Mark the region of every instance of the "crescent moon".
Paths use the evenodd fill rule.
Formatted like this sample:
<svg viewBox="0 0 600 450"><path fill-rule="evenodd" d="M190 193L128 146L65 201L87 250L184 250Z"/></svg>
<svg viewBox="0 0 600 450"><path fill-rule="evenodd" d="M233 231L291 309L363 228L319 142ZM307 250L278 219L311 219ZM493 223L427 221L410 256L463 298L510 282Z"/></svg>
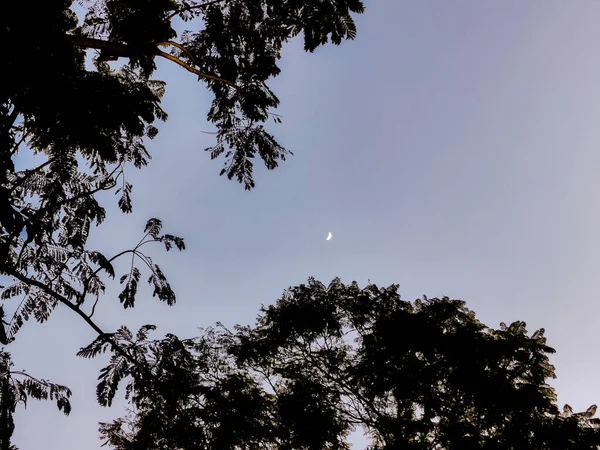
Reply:
<svg viewBox="0 0 600 450"><path fill-rule="evenodd" d="M330 241L332 237L332 233L330 232L328 232L328 235L326 239L328 241L329 239Z"/></svg>

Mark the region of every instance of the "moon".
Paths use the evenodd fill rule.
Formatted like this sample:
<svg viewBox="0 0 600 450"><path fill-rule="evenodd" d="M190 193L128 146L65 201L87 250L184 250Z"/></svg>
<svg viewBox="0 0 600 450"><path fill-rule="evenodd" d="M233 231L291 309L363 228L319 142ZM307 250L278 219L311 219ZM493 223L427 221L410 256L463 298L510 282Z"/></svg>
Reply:
<svg viewBox="0 0 600 450"><path fill-rule="evenodd" d="M326 238L327 241L331 240L332 236L332 233L330 232L328 232L328 234Z"/></svg>

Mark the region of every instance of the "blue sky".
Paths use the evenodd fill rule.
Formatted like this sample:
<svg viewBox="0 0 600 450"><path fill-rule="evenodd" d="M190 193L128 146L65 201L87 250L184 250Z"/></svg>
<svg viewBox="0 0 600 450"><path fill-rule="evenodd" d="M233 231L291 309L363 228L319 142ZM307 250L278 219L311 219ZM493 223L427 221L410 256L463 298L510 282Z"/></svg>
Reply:
<svg viewBox="0 0 600 450"><path fill-rule="evenodd" d="M186 238L188 251L164 254L158 247L151 252L179 294L177 306L170 308L147 295L132 312L120 309L113 289L98 307L97 322L108 331L126 323L132 330L145 323L157 323L159 336L170 331L186 337L218 320L228 325L252 322L261 304L273 303L286 287L304 282L311 275L326 283L338 275L344 282L400 283L403 299L446 295L465 300L487 326L524 319L530 331L544 326L550 345L558 350L552 361L556 367L559 401L580 410L600 401L597 379L600 355L596 348L600 271L600 84L600 3L594 0L414 1L382 0L366 2L367 12L358 19L358 38L339 47L328 46L306 55L297 39L285 49L281 75L271 84L280 97L284 123L270 128L295 155L275 171L257 170L257 188L251 192L219 175L221 161L211 161L202 149L212 144L211 127L204 120L211 97L186 71L163 62L157 75L169 83L164 105L171 117L149 147L154 158L149 168L127 173L134 186L134 214L124 217L113 208L106 223L93 236L93 245L110 255L137 242L147 217L161 217L168 231ZM94 405L95 379L103 362L77 359L75 352L94 337L92 331L61 307L49 324L26 326L10 349L18 368L69 385L74 391L73 414L65 418L49 404L33 402L18 413L15 443L21 448L100 449L96 423L122 414L122 401L109 409ZM326 243L328 230L335 236Z"/></svg>

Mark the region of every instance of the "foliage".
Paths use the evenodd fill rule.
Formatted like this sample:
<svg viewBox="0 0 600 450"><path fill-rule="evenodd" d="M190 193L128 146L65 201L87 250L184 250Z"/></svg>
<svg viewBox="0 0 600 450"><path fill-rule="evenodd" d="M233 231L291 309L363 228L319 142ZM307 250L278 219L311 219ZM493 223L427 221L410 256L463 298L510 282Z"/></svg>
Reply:
<svg viewBox="0 0 600 450"><path fill-rule="evenodd" d="M65 305L98 333L98 344L112 350L114 370L100 374L105 383L98 396L107 405L115 384L123 376L151 377L151 373L138 354L129 354L126 327L114 333L104 332L93 321L94 312L109 280L115 278L114 261L123 256L132 257L129 271L119 276L122 290L118 298L124 308L134 307L140 283L146 278L157 298L172 306L177 299L162 270L140 247L152 242L183 251L185 242L177 236L161 233L161 220L149 219L142 239L134 246L111 257L88 246L89 234L105 220L106 211L97 198L100 193L112 190L117 196L117 206L125 213L133 212L132 186L126 179L130 168L144 168L151 158L144 143L157 135L156 122L168 119L160 103L168 84L154 77L157 57L177 65L205 84L213 96L206 118L216 127L216 142L206 150L213 159L224 155L224 167L221 173L242 183L246 189L254 188L253 159L258 156L270 170L275 168L289 153L265 127L270 116L276 124L282 119L271 111L280 103L266 82L280 73L278 64L283 44L302 33L307 52L329 42L337 45L357 35L352 14L364 12L361 0L223 0L201 1L177 0L83 0L79 2L80 18L75 14L72 0L50 0L36 4L10 2L5 5L0 25L0 39L7 45L2 60L3 81L0 85L0 276L8 280L0 289L0 301L10 303L7 329L1 325L0 344L10 344L27 320L47 321L57 304ZM178 36L174 21L185 21L189 29ZM118 68L110 64L120 59Z"/></svg>
<svg viewBox="0 0 600 450"><path fill-rule="evenodd" d="M4 351L0 351L0 450L18 450L15 446L9 443L14 430L13 414L18 403L26 405L28 398L40 400L54 400L59 410L63 411L66 416L71 412L71 406L69 400L71 392L67 387L28 375L25 371L11 371L12 364L10 354Z"/></svg>
<svg viewBox="0 0 600 450"><path fill-rule="evenodd" d="M106 440L114 449L204 449L213 448L348 449L347 434L358 427L370 437L372 449L499 449L590 450L600 446L599 419L595 418L596 406L576 415L567 404L561 413L548 380L555 377L547 356L555 351L547 345L543 329L529 335L523 322L518 321L495 330L480 323L462 301L436 298L408 302L400 299L396 284L383 289L371 284L361 290L355 282L346 286L336 279L327 287L311 278L307 284L289 289L275 305L263 309L255 326L237 326L232 333L221 327L205 331L201 337L182 341L171 335L160 341L131 343L132 353L151 355L147 361L155 377L127 384L135 408L126 416L100 428ZM105 371L114 370L112 362Z"/></svg>

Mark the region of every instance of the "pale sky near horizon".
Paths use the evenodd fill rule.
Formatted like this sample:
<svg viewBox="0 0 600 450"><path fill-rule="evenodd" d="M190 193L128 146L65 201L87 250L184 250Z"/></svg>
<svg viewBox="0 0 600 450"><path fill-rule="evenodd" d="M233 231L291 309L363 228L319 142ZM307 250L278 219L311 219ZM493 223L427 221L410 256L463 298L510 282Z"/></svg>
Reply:
<svg viewBox="0 0 600 450"><path fill-rule="evenodd" d="M227 325L252 323L261 304L273 304L285 288L305 282L310 275L327 284L334 278L383 285L399 283L403 299L444 296L463 299L483 323L496 328L500 322L527 321L529 332L544 326L549 345L558 351L552 358L558 378L554 382L561 407L565 402L580 410L600 401L597 377L600 367L600 353L595 346L600 308L600 51L600 2L593 0L416 1L366 0L366 13L357 17L358 39L305 54L298 39L285 48L281 75L271 83L280 100L284 124L271 126L278 140L296 154L271 173L256 165L256 189L248 193L235 182L218 176L222 160L212 161L202 149L215 142L205 118L210 99L206 89L184 70L162 62L156 76L169 82L163 106L171 116L149 147L154 159L147 169L127 173L134 184L134 214L124 216L111 207L105 224L93 236L93 245L110 255L138 241L147 217L161 217L166 231L185 237L188 249L183 254L151 249L152 258L163 268L178 295L178 303L170 308L150 297L139 299L135 310L122 311L113 288L100 305L96 320L107 331L126 323L132 330L146 323L157 323L157 338L170 331L186 338L219 320ZM60 305L48 324L29 323L10 347L17 369L70 386L74 392L72 416L65 417L49 402L30 401L26 410L18 409L14 442L20 448L100 449L97 421L108 421L123 414L121 395L110 410L95 403L96 377L106 359L82 360L74 353L94 338L92 330ZM324 241L329 230L334 234L332 241Z"/></svg>

